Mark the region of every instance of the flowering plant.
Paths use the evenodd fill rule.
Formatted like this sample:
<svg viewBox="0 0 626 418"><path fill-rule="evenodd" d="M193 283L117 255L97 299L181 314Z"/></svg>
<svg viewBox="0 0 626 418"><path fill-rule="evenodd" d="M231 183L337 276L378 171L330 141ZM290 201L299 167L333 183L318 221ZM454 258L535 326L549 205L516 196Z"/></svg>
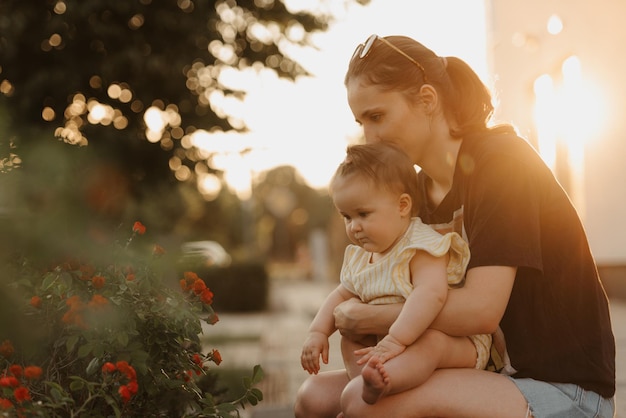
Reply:
<svg viewBox="0 0 626 418"><path fill-rule="evenodd" d="M0 416L73 417L240 417L239 408L262 401L262 394L254 385L262 379L262 369L255 365L251 377L243 380L245 391L240 398L228 401L214 386L209 363L219 365L222 360L221 353L215 349L204 352L199 336L202 332L201 320L213 325L219 320L212 308L213 293L194 272L185 272L179 283L168 283L165 278L167 269L165 250L159 246L152 247L149 256L134 250L131 244L134 238L145 233L145 226L136 221L126 245L117 245L115 251L91 260L68 260L42 272L24 259L20 260L15 271L19 278L10 283L23 300L21 313L29 331L29 336L18 341L0 340Z"/></svg>

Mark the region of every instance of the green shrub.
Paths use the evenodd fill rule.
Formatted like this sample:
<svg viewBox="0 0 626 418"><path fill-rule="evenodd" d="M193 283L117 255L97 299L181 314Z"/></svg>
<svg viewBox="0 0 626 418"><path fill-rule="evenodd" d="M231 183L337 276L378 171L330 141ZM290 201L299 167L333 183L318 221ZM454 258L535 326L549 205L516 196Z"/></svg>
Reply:
<svg viewBox="0 0 626 418"><path fill-rule="evenodd" d="M218 319L212 305L215 290L210 288L193 272L185 271L179 285L167 282L164 272L172 270L164 256L164 249L157 245L146 252L136 251L134 239L145 232L145 227L136 221L130 239L109 252L100 252L94 260L73 259L42 269L23 257L17 258L3 270L8 287L0 299L12 300L14 304L1 310L0 349L0 416L57 417L240 417L239 409L262 400L262 393L254 386L262 377L261 367L255 366L251 377L244 379L241 394L236 400L224 401L224 390L216 389L213 366L219 365L223 355L216 350L204 350L200 343L201 320L214 325ZM3 326L11 322L21 329Z"/></svg>

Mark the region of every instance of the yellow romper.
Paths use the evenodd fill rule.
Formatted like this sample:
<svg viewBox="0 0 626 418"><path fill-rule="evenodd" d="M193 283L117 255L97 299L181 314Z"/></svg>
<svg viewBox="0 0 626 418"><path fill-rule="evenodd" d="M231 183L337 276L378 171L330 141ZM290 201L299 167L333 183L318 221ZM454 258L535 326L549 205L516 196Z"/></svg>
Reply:
<svg viewBox="0 0 626 418"><path fill-rule="evenodd" d="M470 258L469 247L459 234L452 232L442 235L422 222L420 218L414 217L404 235L390 251L377 261L371 262L371 253L356 245L348 245L345 251L341 275L341 282L344 287L359 297L363 302L371 304L380 304L403 303L413 289L410 276L409 263L417 250L422 250L438 257L449 254L449 262L447 268L449 286L462 286L465 276L465 271ZM477 335L469 337L475 345L477 352L476 369L485 369L489 359L491 344L491 335Z"/></svg>

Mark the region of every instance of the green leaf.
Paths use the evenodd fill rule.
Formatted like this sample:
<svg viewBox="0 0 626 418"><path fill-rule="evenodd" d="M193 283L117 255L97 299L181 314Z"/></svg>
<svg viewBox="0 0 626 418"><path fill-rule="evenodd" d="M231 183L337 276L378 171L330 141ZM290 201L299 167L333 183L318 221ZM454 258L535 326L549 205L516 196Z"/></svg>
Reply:
<svg viewBox="0 0 626 418"><path fill-rule="evenodd" d="M48 386L50 387L50 393L53 399L57 401L60 401L66 398L66 393L62 386L59 383L48 381L43 382Z"/></svg>
<svg viewBox="0 0 626 418"><path fill-rule="evenodd" d="M119 344L125 347L128 345L129 339L128 334L124 332L121 332L117 334L116 338Z"/></svg>
<svg viewBox="0 0 626 418"><path fill-rule="evenodd" d="M100 369L100 360L98 357L94 357L90 362L87 367L86 370L87 375L90 376Z"/></svg>
<svg viewBox="0 0 626 418"><path fill-rule="evenodd" d="M87 343L79 347L78 352L77 354L79 358L83 358L90 354L93 348L93 346L91 343Z"/></svg>
<svg viewBox="0 0 626 418"><path fill-rule="evenodd" d="M62 284L61 288L64 290L70 288L72 284L73 280L72 275L67 272L62 272L59 277L60 280Z"/></svg>
<svg viewBox="0 0 626 418"><path fill-rule="evenodd" d="M56 400L59 401L63 399L63 396L61 392L56 388L52 388L50 391L51 396Z"/></svg>
<svg viewBox="0 0 626 418"><path fill-rule="evenodd" d="M66 344L66 348L67 352L72 352L80 338L79 335L70 335L67 339Z"/></svg>
<svg viewBox="0 0 626 418"><path fill-rule="evenodd" d="M123 299L119 296L112 296L110 297L109 298L110 302L118 306L122 304L123 303Z"/></svg>
<svg viewBox="0 0 626 418"><path fill-rule="evenodd" d="M259 401L263 400L263 394L260 389L256 388L252 388L251 391L251 392Z"/></svg>
<svg viewBox="0 0 626 418"><path fill-rule="evenodd" d="M93 355L99 358L104 356L104 347L102 344L98 344L93 346Z"/></svg>
<svg viewBox="0 0 626 418"><path fill-rule="evenodd" d="M55 282L58 278L59 277L55 274L53 273L49 273L44 276L41 287L43 291L47 291Z"/></svg>
<svg viewBox="0 0 626 418"><path fill-rule="evenodd" d="M116 417L119 418L121 417L121 413L117 402L115 398L114 398L109 395L104 395L104 398L108 405L112 408L114 412Z"/></svg>
<svg viewBox="0 0 626 418"><path fill-rule="evenodd" d="M70 383L70 389L72 392L76 392L82 390L84 387L84 382L81 380L75 380Z"/></svg>
<svg viewBox="0 0 626 418"><path fill-rule="evenodd" d="M255 365L253 369L253 374L252 379L255 384L260 382L264 377L264 372L261 366L259 365Z"/></svg>

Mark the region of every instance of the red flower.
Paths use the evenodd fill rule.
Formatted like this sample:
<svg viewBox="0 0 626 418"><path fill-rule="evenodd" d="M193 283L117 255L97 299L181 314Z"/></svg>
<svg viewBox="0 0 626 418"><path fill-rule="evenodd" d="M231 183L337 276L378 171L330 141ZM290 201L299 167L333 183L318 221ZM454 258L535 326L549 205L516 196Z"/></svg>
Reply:
<svg viewBox="0 0 626 418"><path fill-rule="evenodd" d="M136 221L133 226L132 230L133 232L138 234L141 235L145 234L146 230L146 228L141 222L137 221Z"/></svg>
<svg viewBox="0 0 626 418"><path fill-rule="evenodd" d="M75 312L70 310L64 314L61 320L62 320L62 322L69 325L74 323L75 321L76 316L77 316Z"/></svg>
<svg viewBox="0 0 626 418"><path fill-rule="evenodd" d="M116 366L112 363L111 362L107 362L103 364L102 369L102 373L104 374L108 373L112 373L116 370Z"/></svg>
<svg viewBox="0 0 626 418"><path fill-rule="evenodd" d="M222 358L220 353L217 349L213 349L211 354L210 355L211 358L213 362L217 365L218 365L222 362Z"/></svg>
<svg viewBox="0 0 626 418"><path fill-rule="evenodd" d="M25 387L17 387L14 391L14 396L17 402L20 403L27 400L30 400L31 398L29 390Z"/></svg>
<svg viewBox="0 0 626 418"><path fill-rule="evenodd" d="M5 376L0 378L0 387L15 387L19 386L19 382L17 378L13 376Z"/></svg>
<svg viewBox="0 0 626 418"><path fill-rule="evenodd" d="M219 319L218 315L214 312L209 315L209 317L205 320L211 325L212 325L216 324L219 320Z"/></svg>
<svg viewBox="0 0 626 418"><path fill-rule="evenodd" d="M20 378L22 374L22 367L19 365L11 365L9 368L9 370L13 376L17 377L15 378Z"/></svg>
<svg viewBox="0 0 626 418"><path fill-rule="evenodd" d="M99 294L94 294L88 305L93 308L97 308L107 306L109 302L109 300L101 295Z"/></svg>
<svg viewBox="0 0 626 418"><path fill-rule="evenodd" d="M116 364L117 369L122 373L125 374L128 379L132 381L132 380L136 380L136 372L134 368L127 363L129 362L123 361L118 361Z"/></svg>
<svg viewBox="0 0 626 418"><path fill-rule="evenodd" d="M127 387L131 395L135 395L138 391L138 384L136 380L131 380L127 385Z"/></svg>
<svg viewBox="0 0 626 418"><path fill-rule="evenodd" d="M181 279L180 282L181 289L184 291L187 291L187 280L185 279Z"/></svg>
<svg viewBox="0 0 626 418"><path fill-rule="evenodd" d="M184 272L184 277L187 281L188 283L192 283L200 279L198 275L194 272Z"/></svg>
<svg viewBox="0 0 626 418"><path fill-rule="evenodd" d="M155 244L153 250L153 254L156 255L162 255L166 253L165 249L161 246L157 244Z"/></svg>
<svg viewBox="0 0 626 418"><path fill-rule="evenodd" d="M126 276L126 280L129 281L134 281L136 277L137 276L133 273L128 273Z"/></svg>
<svg viewBox="0 0 626 418"><path fill-rule="evenodd" d="M208 288L205 288L200 295L200 298L202 302L208 305L212 304L214 295L212 291Z"/></svg>
<svg viewBox="0 0 626 418"><path fill-rule="evenodd" d="M100 276L94 276L91 280L94 288L99 289L103 287L106 281L106 280L104 277Z"/></svg>
<svg viewBox="0 0 626 418"><path fill-rule="evenodd" d="M80 269L81 273L81 279L83 280L87 280L91 277L92 277L95 272L95 267L91 265L81 265L79 269Z"/></svg>
<svg viewBox="0 0 626 418"><path fill-rule="evenodd" d="M70 306L71 310L79 310L83 308L83 302L77 294L67 299L66 299L66 306Z"/></svg>
<svg viewBox="0 0 626 418"><path fill-rule="evenodd" d="M206 288L206 285L204 281L200 279L199 279L195 281L194 281L193 285L192 285L194 293L197 295L201 294Z"/></svg>
<svg viewBox="0 0 626 418"><path fill-rule="evenodd" d="M192 357L193 362L198 366L201 367L203 366L203 361L201 357L198 353L194 353Z"/></svg>
<svg viewBox="0 0 626 418"><path fill-rule="evenodd" d="M30 305L36 308L40 308L42 304L42 299L38 296L33 296L30 301Z"/></svg>
<svg viewBox="0 0 626 418"><path fill-rule="evenodd" d="M0 345L0 355L8 359L12 356L14 352L14 348L12 344L9 340L4 340Z"/></svg>
<svg viewBox="0 0 626 418"><path fill-rule="evenodd" d="M121 385L118 390L118 392L124 403L126 403L130 401L132 395L127 385Z"/></svg>
<svg viewBox="0 0 626 418"><path fill-rule="evenodd" d="M13 406L12 402L8 399L4 398L0 398L0 409L9 409L13 407Z"/></svg>
<svg viewBox="0 0 626 418"><path fill-rule="evenodd" d="M41 367L35 366L27 366L24 370L24 374L25 378L31 380L38 379L41 377L42 373L43 372Z"/></svg>

